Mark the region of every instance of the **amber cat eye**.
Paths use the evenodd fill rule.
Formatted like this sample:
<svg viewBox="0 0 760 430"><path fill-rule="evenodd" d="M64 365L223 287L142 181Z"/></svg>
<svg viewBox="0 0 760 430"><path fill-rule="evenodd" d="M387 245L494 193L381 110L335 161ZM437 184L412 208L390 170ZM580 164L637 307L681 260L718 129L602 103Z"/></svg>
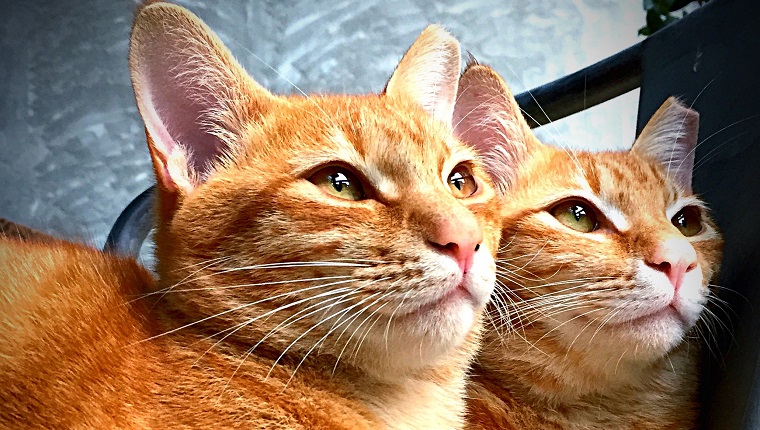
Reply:
<svg viewBox="0 0 760 430"><path fill-rule="evenodd" d="M694 236L698 234L702 231L701 212L697 207L691 206L686 206L674 215L671 219L672 224L679 229L682 234L687 237Z"/></svg>
<svg viewBox="0 0 760 430"><path fill-rule="evenodd" d="M458 198L464 198L472 196L478 189L477 183L469 168L465 164L460 164L452 170L448 178L448 184L454 196Z"/></svg>
<svg viewBox="0 0 760 430"><path fill-rule="evenodd" d="M347 168L339 166L329 166L320 169L308 177L308 180L331 195L348 200L356 201L364 199L365 195L362 184L358 177Z"/></svg>
<svg viewBox="0 0 760 430"><path fill-rule="evenodd" d="M553 207L550 212L554 217L564 225L570 228L580 232L586 233L594 231L598 228L598 217L593 206L586 202L578 200L566 200Z"/></svg>

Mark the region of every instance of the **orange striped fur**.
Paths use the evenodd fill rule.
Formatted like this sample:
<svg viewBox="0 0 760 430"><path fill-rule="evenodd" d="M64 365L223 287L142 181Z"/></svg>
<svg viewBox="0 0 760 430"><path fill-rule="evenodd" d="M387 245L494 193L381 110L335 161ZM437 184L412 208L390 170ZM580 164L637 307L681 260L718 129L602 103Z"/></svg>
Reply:
<svg viewBox="0 0 760 430"><path fill-rule="evenodd" d="M429 27L406 54L382 94L354 96L275 97L249 78L217 38L196 16L177 6L154 1L138 11L131 39L130 64L138 107L143 118L158 185L156 249L158 280L132 261L68 243L38 244L3 238L0 244L2 284L0 288L0 427L93 428L461 428L464 422L466 370L479 345L482 314L494 283L500 220L497 198L489 178L474 151L454 137L451 123L459 73L459 45L439 27Z"/></svg>
<svg viewBox="0 0 760 430"><path fill-rule="evenodd" d="M699 327L695 320L708 316L702 310L709 297L709 281L719 268L722 240L703 205L690 189L692 160L684 159L696 141L696 114L670 98L656 114L629 151L593 153L567 150L542 144L531 133L503 80L486 66L470 65L460 81L460 101L479 122L463 120L458 132L469 141L494 139L500 142L484 152L490 169L502 173L503 230L497 262L497 284L483 345L472 372L468 395L468 419L470 428L535 429L694 429L698 410L696 400ZM564 225L552 211L568 199L583 202L587 210L598 214L598 229L584 233ZM670 219L684 206L694 206L701 216L701 232L686 238ZM677 262L694 257L679 275Z"/></svg>

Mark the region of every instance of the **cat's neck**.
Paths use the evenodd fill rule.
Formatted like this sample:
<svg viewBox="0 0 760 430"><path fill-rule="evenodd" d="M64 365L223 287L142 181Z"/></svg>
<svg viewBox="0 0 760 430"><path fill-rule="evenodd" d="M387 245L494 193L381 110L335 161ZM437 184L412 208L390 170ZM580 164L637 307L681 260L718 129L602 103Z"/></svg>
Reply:
<svg viewBox="0 0 760 430"><path fill-rule="evenodd" d="M519 335L500 339L494 337L486 340L488 344L478 359L478 373L508 390L513 396L552 408L597 403L602 399L608 399L610 404L638 405L657 400L648 398L654 390L657 395L682 391L693 391L698 350L685 343L659 359L644 361L617 351L600 349L598 355L569 350L557 341L536 331L527 330Z"/></svg>
<svg viewBox="0 0 760 430"><path fill-rule="evenodd" d="M343 388L345 396L358 400L390 429L409 429L426 428L457 429L463 427L465 412L464 396L466 389L467 369L472 358L467 352L476 348L464 348L450 355L442 362L421 370L401 373L389 371L374 357L367 357L366 361L356 356L349 357L350 351L332 350L332 337L325 340L320 348L311 348L313 343L299 342L267 336L278 322L264 320L241 336L233 335L218 343L218 337L208 335L220 332L220 324L211 320L203 321L203 317L196 313L197 306L189 305L177 296L168 294L156 304L154 311L160 314L166 328L187 326L179 332L190 333L193 339L202 339L191 349L199 358L209 355L220 356L222 362L231 363L234 368L243 356L246 362L258 363L254 368L277 369L273 374L282 373L288 385L313 380L328 380ZM475 329L466 342L479 343L480 331ZM266 339L252 350L250 339ZM269 377L266 371L258 375L248 375L265 379ZM253 313L265 313L254 309Z"/></svg>
<svg viewBox="0 0 760 430"><path fill-rule="evenodd" d="M333 386L340 387L344 397L356 400L389 429L409 430L422 428L459 429L463 427L465 412L464 394L466 390L467 368L468 360L463 356L464 362L456 358L433 368L403 376L393 376L368 372L346 363L335 364L337 356L327 354L310 356L303 360L298 353L281 358L277 350L264 346L259 353L247 357L246 361L258 362L258 368L271 369L274 362L279 361L273 374L286 381L284 391L290 385L308 385L309 381L318 380L330 381ZM237 363L243 347L231 344L215 353L227 355L223 361ZM195 348L196 352L207 354L208 348ZM261 378L264 374L252 375Z"/></svg>
<svg viewBox="0 0 760 430"><path fill-rule="evenodd" d="M367 386L362 391L362 395L370 410L372 410L393 429L417 429L422 428L457 429L463 426L465 411L464 401L466 380L465 365L450 371L446 369L437 369L426 371L407 379Z"/></svg>

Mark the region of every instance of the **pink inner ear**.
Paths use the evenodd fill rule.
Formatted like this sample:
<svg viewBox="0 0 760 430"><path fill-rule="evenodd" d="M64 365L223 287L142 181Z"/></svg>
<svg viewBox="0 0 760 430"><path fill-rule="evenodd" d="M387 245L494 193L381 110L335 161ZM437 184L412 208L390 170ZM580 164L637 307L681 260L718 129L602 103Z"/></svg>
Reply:
<svg viewBox="0 0 760 430"><path fill-rule="evenodd" d="M453 114L453 126L455 134L464 142L475 148L482 156L488 170L500 191L505 191L515 179L514 174L519 164L524 158L528 150L528 128L513 97L501 79L495 72L485 66L475 65L467 69L460 79L459 91Z"/></svg>
<svg viewBox="0 0 760 430"><path fill-rule="evenodd" d="M216 98L208 93L208 89L198 86L194 87L194 83L203 82L202 65L183 57L176 51L177 41L168 36L165 43L157 43L142 62L140 73L157 121L154 125L153 136L156 145L163 145L162 152L170 154L178 142L192 153L189 169L199 173L217 157L222 148L222 142L206 130L210 125L208 114L215 106Z"/></svg>
<svg viewBox="0 0 760 430"><path fill-rule="evenodd" d="M462 82L454 110L452 123L456 135L465 142L477 149L482 154L488 154L494 145L498 145L498 134L494 124L490 124L494 121L494 114L493 109L499 109L496 100L499 96L491 93L486 87L476 84L464 86L466 82Z"/></svg>

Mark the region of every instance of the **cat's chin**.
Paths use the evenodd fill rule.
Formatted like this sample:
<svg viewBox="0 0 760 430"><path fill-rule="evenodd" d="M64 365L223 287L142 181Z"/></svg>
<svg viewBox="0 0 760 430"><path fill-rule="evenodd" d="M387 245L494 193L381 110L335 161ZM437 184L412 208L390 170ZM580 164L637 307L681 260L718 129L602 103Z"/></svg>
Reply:
<svg viewBox="0 0 760 430"><path fill-rule="evenodd" d="M685 334L693 327L693 322L674 306L669 305L642 315L635 315L628 318L619 316L613 320L606 321L603 326L595 329L589 329L589 320L580 318L561 327L562 337L569 348L582 352L593 361L599 361L601 365L610 363L619 364L620 360L646 362L662 358L684 341Z"/></svg>
<svg viewBox="0 0 760 430"><path fill-rule="evenodd" d="M368 357L370 366L382 368L389 365L392 369L387 370L403 373L413 372L445 362L452 358L459 360L469 360L476 352L476 339L484 310L495 284L495 276L493 270L476 270L465 276L457 283L441 292L438 296L416 307L411 307L387 316L384 324L378 323L366 339L364 348L368 351L377 352ZM483 259L482 265L494 264ZM392 328L388 329L389 321Z"/></svg>
<svg viewBox="0 0 760 430"><path fill-rule="evenodd" d="M613 343L619 343L621 348L624 347L635 350L637 355L645 359L655 359L665 355L682 342L686 333L690 331L696 323L702 310L702 298L699 292L701 288L701 276L695 278L676 293L676 297L666 304L656 305L657 300L651 300L656 304L649 309L642 312L640 308L627 315L625 311L617 313L615 317L605 323L604 330Z"/></svg>
<svg viewBox="0 0 760 430"><path fill-rule="evenodd" d="M702 283L703 279L701 271L695 270L686 276L682 286L675 291L666 276L645 267L645 276L638 276L634 294L621 302L611 305L607 316L599 317L593 314L570 325L575 326L563 329L574 344L583 344L585 337L589 337L589 345L592 350L606 350L615 351L619 355L626 351L630 352L634 358L646 361L661 358L682 342L685 336L695 325L702 311L705 300ZM593 329L584 330L583 324L597 327ZM583 331L592 331L592 335L586 336ZM595 322L602 320L601 327Z"/></svg>
<svg viewBox="0 0 760 430"><path fill-rule="evenodd" d="M620 347L628 346L643 358L657 358L666 354L680 343L690 326L679 311L672 306L668 306L646 315L620 322L611 322L605 325L605 330L614 343L621 343Z"/></svg>

